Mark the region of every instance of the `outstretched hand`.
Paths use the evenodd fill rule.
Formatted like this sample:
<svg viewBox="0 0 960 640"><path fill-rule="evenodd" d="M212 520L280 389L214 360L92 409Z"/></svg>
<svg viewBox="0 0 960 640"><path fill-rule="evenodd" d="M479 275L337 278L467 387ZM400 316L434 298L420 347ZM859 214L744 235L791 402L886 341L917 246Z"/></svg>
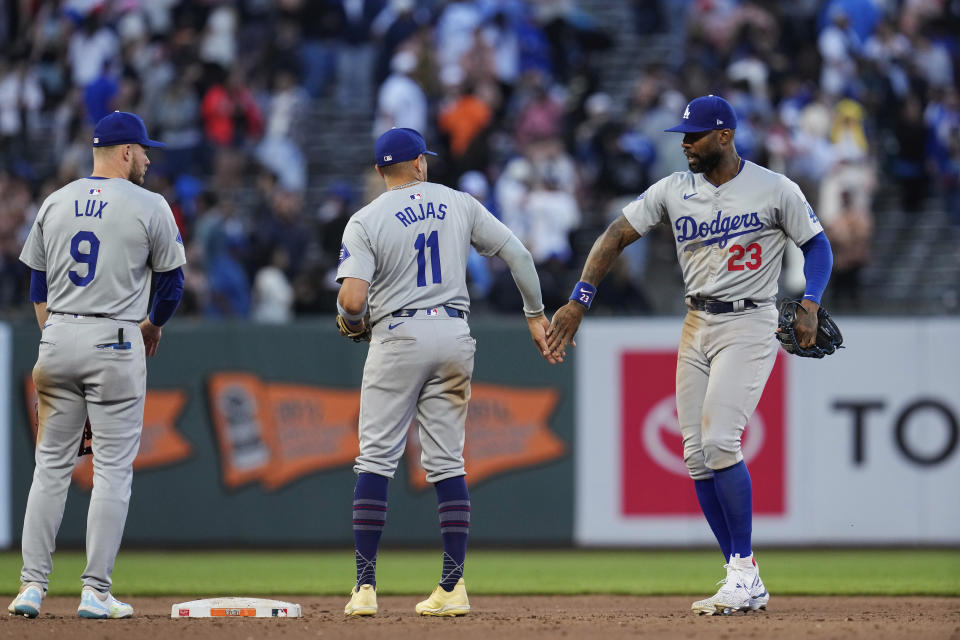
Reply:
<svg viewBox="0 0 960 640"><path fill-rule="evenodd" d="M582 321L586 308L578 302L569 301L566 305L560 308L554 315L551 323L546 333L547 341L547 348L550 352L565 355L565 349L567 344L575 346L574 336Z"/></svg>
<svg viewBox="0 0 960 640"><path fill-rule="evenodd" d="M546 332L550 325L544 314L527 318L528 326L532 339L541 355L551 364L556 364L562 362L565 354L562 350L558 352L550 350L547 345Z"/></svg>

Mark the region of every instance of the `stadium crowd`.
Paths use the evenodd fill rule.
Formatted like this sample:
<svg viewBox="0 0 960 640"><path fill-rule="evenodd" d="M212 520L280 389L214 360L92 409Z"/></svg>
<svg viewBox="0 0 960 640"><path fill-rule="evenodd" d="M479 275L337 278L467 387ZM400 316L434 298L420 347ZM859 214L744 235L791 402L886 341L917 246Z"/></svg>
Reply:
<svg viewBox="0 0 960 640"><path fill-rule="evenodd" d="M441 157L430 165L430 179L467 191L482 201L527 244L537 264L549 310L563 304L592 237L630 200L666 173L687 168L676 136L663 134L693 96L718 92L732 102L741 118L735 141L741 155L798 181L823 222L836 254L831 297L858 306L859 273L870 262L875 194L893 185L903 211L916 215L937 197L960 239L960 4L939 0L619 0L630 24L605 27L589 12L604 3L565 0L4 0L0 31L0 307L5 315L30 314L27 272L17 257L39 205L56 188L91 171L91 125L113 109L142 114L152 137L168 143L165 152L152 152L146 187L164 194L173 208L189 254L184 312L204 317L283 322L299 314L333 313L336 284L332 281L343 227L349 215L377 194L371 162L345 169L355 180L335 179L309 171L312 159L342 152L307 144L309 128L319 126L314 105L322 101L369 124L370 138L347 142L371 149L373 139L392 125L417 128ZM661 258L656 233L634 245L600 291L598 310L635 313L652 311L644 284L651 262ZM515 312L520 304L506 270L476 256L468 268L476 308ZM643 42L671 42L670 59L639 55L623 92L604 85L604 64L621 49L643 50Z"/></svg>

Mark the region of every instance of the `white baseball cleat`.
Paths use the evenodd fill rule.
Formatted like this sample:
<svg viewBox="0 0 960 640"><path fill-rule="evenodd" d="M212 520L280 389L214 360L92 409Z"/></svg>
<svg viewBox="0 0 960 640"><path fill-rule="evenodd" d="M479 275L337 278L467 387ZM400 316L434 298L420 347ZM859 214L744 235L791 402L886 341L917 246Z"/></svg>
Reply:
<svg viewBox="0 0 960 640"><path fill-rule="evenodd" d="M8 611L10 615L21 615L28 618L36 618L39 613L44 593L42 585L35 582L30 582L23 585L18 594L8 607Z"/></svg>
<svg viewBox="0 0 960 640"><path fill-rule="evenodd" d="M691 609L701 615L729 615L737 611L747 611L765 609L770 599L769 593L760 579L756 565L751 564L750 568L736 568L732 562L723 566L727 572L727 577L717 583L721 585L715 596L692 603Z"/></svg>
<svg viewBox="0 0 960 640"><path fill-rule="evenodd" d="M88 585L82 589L81 600L77 613L79 617L89 619L113 619L130 618L133 614L133 607L114 598L110 592L103 594Z"/></svg>

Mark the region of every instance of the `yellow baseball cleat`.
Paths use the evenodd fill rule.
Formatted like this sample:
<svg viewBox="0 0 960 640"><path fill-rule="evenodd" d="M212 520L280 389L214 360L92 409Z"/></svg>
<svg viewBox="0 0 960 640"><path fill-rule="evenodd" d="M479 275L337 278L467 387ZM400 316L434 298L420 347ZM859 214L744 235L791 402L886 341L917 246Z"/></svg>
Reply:
<svg viewBox="0 0 960 640"><path fill-rule="evenodd" d="M415 609L418 614L426 616L459 616L464 615L471 611L463 578L460 578L452 591L448 592L438 585L428 599L417 604Z"/></svg>
<svg viewBox="0 0 960 640"><path fill-rule="evenodd" d="M345 615L354 616L372 616L376 615L378 608L375 589L371 584L364 584L359 587L359 589L355 586L352 590L350 600L345 607L344 611Z"/></svg>

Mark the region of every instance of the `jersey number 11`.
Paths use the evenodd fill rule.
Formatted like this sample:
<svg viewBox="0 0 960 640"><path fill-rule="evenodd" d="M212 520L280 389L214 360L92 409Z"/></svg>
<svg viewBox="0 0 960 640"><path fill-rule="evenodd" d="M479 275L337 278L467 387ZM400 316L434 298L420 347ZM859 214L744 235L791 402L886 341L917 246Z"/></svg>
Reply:
<svg viewBox="0 0 960 640"><path fill-rule="evenodd" d="M430 249L430 260L433 284L440 284L442 279L438 241L438 233L435 229L428 237L423 233L418 234L414 247L418 250L417 259L417 286L422 287L426 286L426 249Z"/></svg>

